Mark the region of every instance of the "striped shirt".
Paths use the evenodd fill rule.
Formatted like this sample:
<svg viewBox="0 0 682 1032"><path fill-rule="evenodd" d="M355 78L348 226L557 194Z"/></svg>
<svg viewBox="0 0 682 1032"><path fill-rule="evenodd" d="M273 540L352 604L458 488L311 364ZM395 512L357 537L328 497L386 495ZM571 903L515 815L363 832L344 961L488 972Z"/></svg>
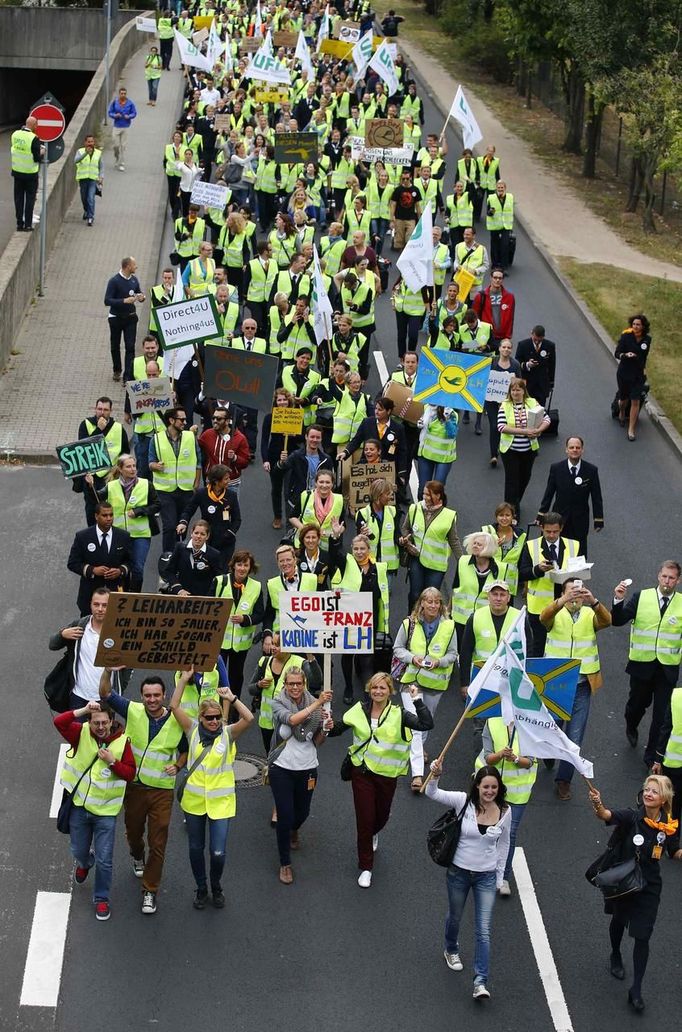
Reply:
<svg viewBox="0 0 682 1032"><path fill-rule="evenodd" d="M513 405L514 419L514 426L520 429L527 429L527 411L524 403ZM514 435L510 446L510 450L519 452L531 450L531 439L524 435ZM507 420L502 406L500 406L498 413L497 429L501 432L507 423Z"/></svg>

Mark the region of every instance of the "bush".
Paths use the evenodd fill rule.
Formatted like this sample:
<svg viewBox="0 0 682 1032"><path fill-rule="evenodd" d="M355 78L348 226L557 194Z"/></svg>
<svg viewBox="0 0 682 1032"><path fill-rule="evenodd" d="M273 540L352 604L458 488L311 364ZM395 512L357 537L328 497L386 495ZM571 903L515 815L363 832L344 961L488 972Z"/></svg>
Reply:
<svg viewBox="0 0 682 1032"><path fill-rule="evenodd" d="M509 44L503 32L494 19L486 22L480 13L472 15L472 6L475 12L475 6L463 0L456 2L450 0L439 20L445 33L453 38L458 57L464 60L473 62L498 82L509 83L513 81L514 68L508 48Z"/></svg>

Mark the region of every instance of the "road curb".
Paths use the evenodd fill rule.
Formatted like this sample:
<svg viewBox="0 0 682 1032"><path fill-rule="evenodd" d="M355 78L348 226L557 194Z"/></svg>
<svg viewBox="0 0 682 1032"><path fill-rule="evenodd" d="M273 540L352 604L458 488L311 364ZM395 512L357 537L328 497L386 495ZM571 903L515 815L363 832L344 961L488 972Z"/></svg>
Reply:
<svg viewBox="0 0 682 1032"><path fill-rule="evenodd" d="M551 255L543 241L526 224L523 217L519 215L518 220L531 242L538 252L551 274L578 311L589 328L613 359L615 346L606 330L561 270L557 260ZM674 450L682 458L682 436L676 429L654 396L649 394L645 403L646 410L653 424ZM424 91L446 119L449 115L449 108L442 98L431 91L425 78L420 59L413 54L420 49L413 44L404 45L402 39L399 43Z"/></svg>

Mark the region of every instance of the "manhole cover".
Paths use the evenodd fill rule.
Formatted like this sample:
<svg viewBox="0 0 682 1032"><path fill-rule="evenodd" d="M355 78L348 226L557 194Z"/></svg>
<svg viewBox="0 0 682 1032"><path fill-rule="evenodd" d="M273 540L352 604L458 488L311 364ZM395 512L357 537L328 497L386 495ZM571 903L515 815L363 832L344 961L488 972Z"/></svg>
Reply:
<svg viewBox="0 0 682 1032"><path fill-rule="evenodd" d="M267 765L265 758L256 755L245 753L239 753L234 763L234 770L236 783L241 787L257 787L263 785L263 772Z"/></svg>

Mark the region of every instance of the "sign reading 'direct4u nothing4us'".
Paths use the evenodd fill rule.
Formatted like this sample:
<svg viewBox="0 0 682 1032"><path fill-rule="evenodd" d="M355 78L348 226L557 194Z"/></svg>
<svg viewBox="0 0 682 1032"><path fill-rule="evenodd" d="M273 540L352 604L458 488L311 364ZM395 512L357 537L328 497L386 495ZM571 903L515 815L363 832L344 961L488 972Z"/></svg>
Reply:
<svg viewBox="0 0 682 1032"><path fill-rule="evenodd" d="M223 331L220 325L220 319L214 298L210 294L192 299L169 304L155 309L155 314L164 350L177 348L185 344L194 343L222 336Z"/></svg>
<svg viewBox="0 0 682 1032"><path fill-rule="evenodd" d="M291 652L338 653L372 653L374 648L373 609L371 592L342 592L328 591L308 594L291 592L280 595L280 643L282 651Z"/></svg>

